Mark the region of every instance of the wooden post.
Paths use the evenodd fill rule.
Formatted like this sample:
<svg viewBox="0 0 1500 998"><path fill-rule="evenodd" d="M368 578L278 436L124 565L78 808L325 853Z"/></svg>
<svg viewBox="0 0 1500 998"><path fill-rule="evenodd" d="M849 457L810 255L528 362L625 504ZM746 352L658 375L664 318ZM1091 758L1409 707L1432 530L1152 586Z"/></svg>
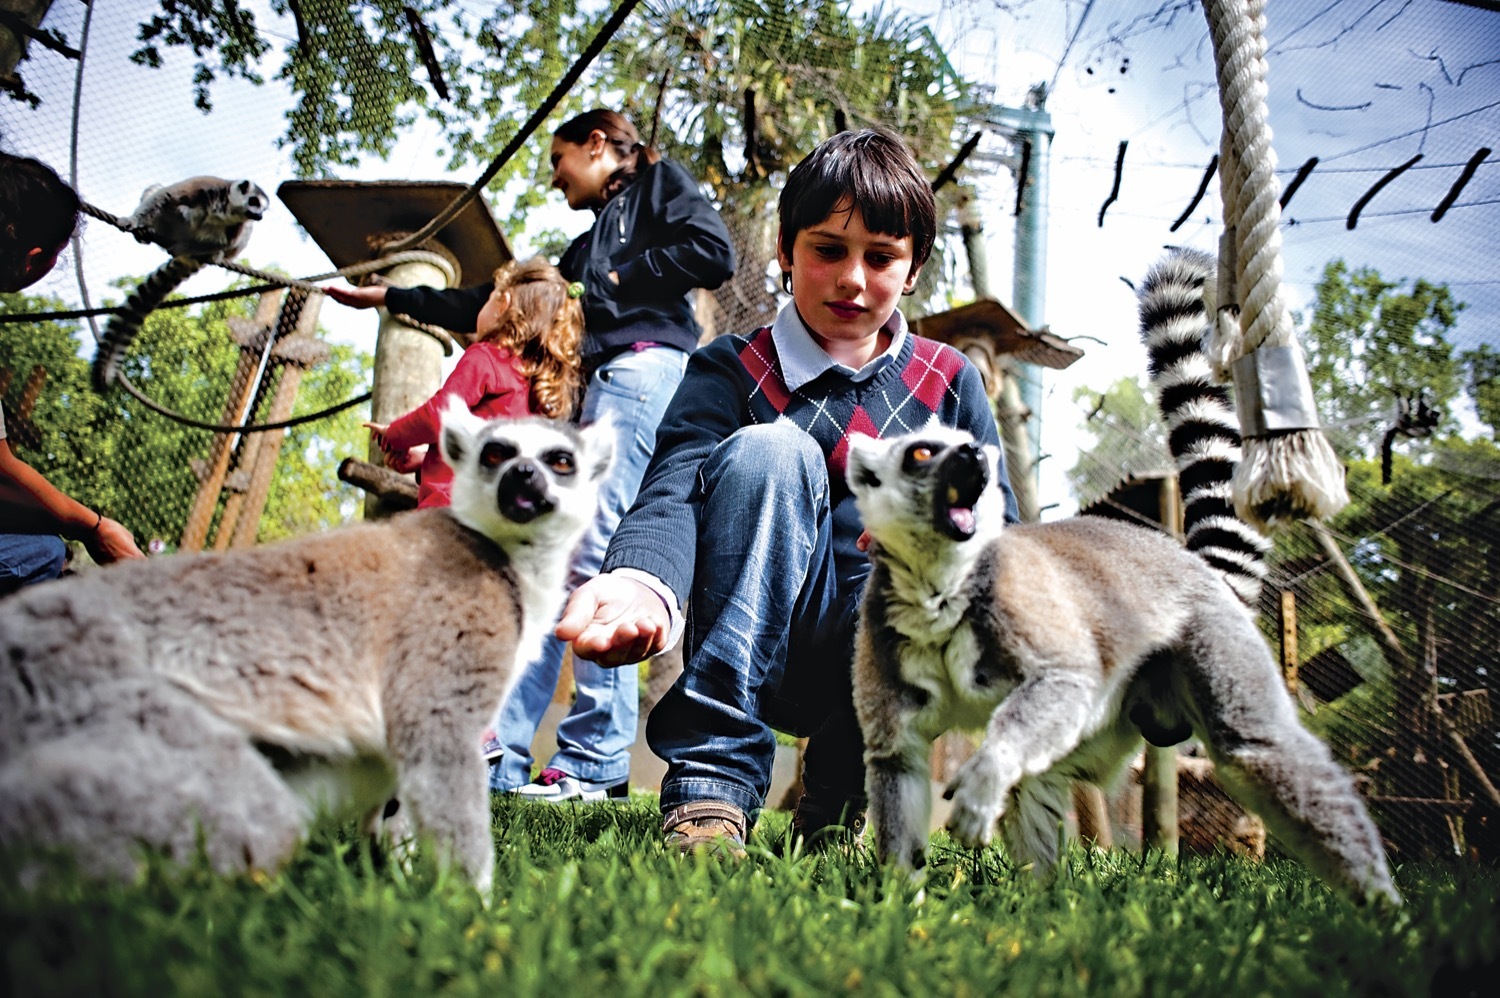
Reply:
<svg viewBox="0 0 1500 998"><path fill-rule="evenodd" d="M286 310L296 310L292 333L278 341L273 350L273 359L281 369L270 408L265 417L266 422L279 422L289 418L294 407L301 379L305 371L327 360L330 352L327 346L316 338L316 324L323 296L292 290L288 295ZM242 510L229 544L230 548L246 548L254 545L271 486L286 429L278 429L255 434L254 460L248 463L249 481L244 493Z"/></svg>
<svg viewBox="0 0 1500 998"><path fill-rule="evenodd" d="M1179 841L1177 752L1176 748L1161 748L1147 744L1142 777L1142 846L1158 849L1170 856L1177 855Z"/></svg>
<svg viewBox="0 0 1500 998"><path fill-rule="evenodd" d="M552 702L562 704L570 704L573 698L574 690L574 680L573 657L571 647L565 650L563 660L560 664L559 679L553 693ZM634 666L627 666L627 668L634 668Z"/></svg>
<svg viewBox="0 0 1500 998"><path fill-rule="evenodd" d="M1142 775L1142 845L1175 856L1178 848L1177 781L1177 751L1175 747L1161 748L1148 744L1145 748L1144 765ZM1161 480L1159 500L1159 521L1170 534L1180 537L1182 532L1182 505L1176 477L1168 477Z"/></svg>
<svg viewBox="0 0 1500 998"><path fill-rule="evenodd" d="M1296 697L1298 692L1299 677L1298 679L1299 659L1295 592L1289 589L1283 589L1280 594L1280 623L1281 667L1288 690Z"/></svg>
<svg viewBox="0 0 1500 998"><path fill-rule="evenodd" d="M1110 848L1113 844L1112 828L1109 822L1107 806L1103 792L1097 785L1074 780L1072 784L1072 800L1076 818L1078 837L1086 845L1101 849Z"/></svg>
<svg viewBox="0 0 1500 998"><path fill-rule="evenodd" d="M230 547L230 541L237 528L249 482L249 469L258 458L261 441L261 434L250 434L243 437L231 461L233 469L226 474L221 487L224 500L217 529L214 534L212 550L223 551Z"/></svg>
<svg viewBox="0 0 1500 998"><path fill-rule="evenodd" d="M994 400L997 421L1004 447L1008 476L1022 522L1034 522L1039 519L1040 509L1027 426L1034 415L1024 402L1019 381L1021 366L1008 356L1000 359L998 366L1002 376L998 394Z"/></svg>
<svg viewBox="0 0 1500 998"><path fill-rule="evenodd" d="M248 408L256 393L255 374L259 368L260 352L274 334L282 294L279 290L262 293L254 319L230 318L227 324L241 348L222 418L224 424L242 424ZM199 551L204 547L233 454L231 434L215 433L211 441L208 459L198 467L200 485L186 520L179 544L182 551Z"/></svg>
<svg viewBox="0 0 1500 998"><path fill-rule="evenodd" d="M401 321L382 308L376 344L372 389L371 420L386 425L426 402L441 385L443 348L437 340ZM445 290L459 279L457 263L434 251L429 259L402 263L390 268L382 275L390 285L398 287L427 286ZM390 514L376 495L367 494L365 500L365 518L379 518ZM367 457L375 463L384 461L379 447L371 440Z"/></svg>

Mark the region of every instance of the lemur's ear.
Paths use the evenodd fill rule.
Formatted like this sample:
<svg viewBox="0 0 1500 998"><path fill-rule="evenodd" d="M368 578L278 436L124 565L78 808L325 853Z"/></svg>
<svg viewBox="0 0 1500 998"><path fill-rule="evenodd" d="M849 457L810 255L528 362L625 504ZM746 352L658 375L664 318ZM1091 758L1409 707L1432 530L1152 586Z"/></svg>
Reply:
<svg viewBox="0 0 1500 998"><path fill-rule="evenodd" d="M587 455L588 478L592 481L597 481L603 478L612 464L615 455L616 435L611 414L605 413L598 421L581 429L580 433Z"/></svg>
<svg viewBox="0 0 1500 998"><path fill-rule="evenodd" d="M457 395L448 395L441 416L440 446L443 458L450 468L457 469L474 446L476 435L485 424L485 420L474 415Z"/></svg>

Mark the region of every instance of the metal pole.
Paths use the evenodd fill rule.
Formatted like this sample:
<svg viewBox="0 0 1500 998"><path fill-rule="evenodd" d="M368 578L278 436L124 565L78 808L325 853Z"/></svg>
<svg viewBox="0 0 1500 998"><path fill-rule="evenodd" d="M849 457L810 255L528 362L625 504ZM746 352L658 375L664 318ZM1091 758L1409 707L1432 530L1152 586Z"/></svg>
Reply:
<svg viewBox="0 0 1500 998"><path fill-rule="evenodd" d="M997 357L994 365L1002 383L990 387L998 426L1004 447L1008 475L1022 522L1033 522L1039 519L1039 505L1034 453L1029 429L1035 422L1036 410L1028 410L1021 394L1022 365L1007 357ZM990 284L987 251L981 214L969 193L963 190L959 197L959 221L970 269L971 281L976 298L995 298Z"/></svg>
<svg viewBox="0 0 1500 998"><path fill-rule="evenodd" d="M1050 172L1050 144L1054 134L1050 116L1045 110L1045 88L1037 87L1030 93L1026 108L995 107L989 120L994 125L1009 132L1017 143L1029 149L1016 214L1012 307L1032 330L1041 329L1045 324L1046 263ZM1036 463L1040 458L1040 416L1042 400L1042 368L1024 363L1018 368L1021 402L1033 413L1027 424L1034 480L1037 476Z"/></svg>

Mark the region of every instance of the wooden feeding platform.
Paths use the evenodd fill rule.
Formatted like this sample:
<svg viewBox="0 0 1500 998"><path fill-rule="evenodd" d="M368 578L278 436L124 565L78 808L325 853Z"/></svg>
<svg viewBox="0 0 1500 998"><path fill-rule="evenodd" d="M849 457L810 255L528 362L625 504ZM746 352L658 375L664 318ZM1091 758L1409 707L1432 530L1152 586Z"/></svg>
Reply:
<svg viewBox="0 0 1500 998"><path fill-rule="evenodd" d="M980 339L989 343L994 353L1020 362L1057 370L1065 369L1082 357L1084 352L1046 329L1033 330L1014 312L996 299L984 297L968 304L914 320L911 324L913 332L924 337L940 341L962 349L966 340Z"/></svg>
<svg viewBox="0 0 1500 998"><path fill-rule="evenodd" d="M404 234L418 231L468 189L466 184L446 181L372 181L300 180L283 182L276 191L297 221L339 269L376 259L382 246ZM515 257L513 251L481 196L470 201L461 212L432 237L458 262L460 283L475 284L486 281L495 269Z"/></svg>

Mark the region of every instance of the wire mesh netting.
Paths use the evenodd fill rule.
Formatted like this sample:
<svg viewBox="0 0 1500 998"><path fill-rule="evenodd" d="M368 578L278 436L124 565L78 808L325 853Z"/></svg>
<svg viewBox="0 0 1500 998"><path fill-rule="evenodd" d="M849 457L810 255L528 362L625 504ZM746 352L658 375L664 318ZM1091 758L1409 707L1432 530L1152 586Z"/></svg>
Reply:
<svg viewBox="0 0 1500 998"><path fill-rule="evenodd" d="M959 323L954 334L989 342L996 400L1031 431L1026 482L1045 518L1111 502L1171 471L1145 382L1131 287L1168 242L1215 250L1224 219L1211 169L1222 121L1202 4L950 0L896 5L782 0L648 0L616 6L575 0L60 4L3 0L7 95L0 98L4 147L51 163L105 214L128 215L145 186L202 174L253 179L274 196L288 183L474 182L494 166L484 197L509 253L555 255L591 221L547 192L549 131L575 112L601 104L622 110L649 140L699 179L729 225L740 261L733 280L698 302L706 337L764 325L784 301L775 254L777 194L790 166L840 129L879 124L903 135L937 186L943 233L916 295L902 304L910 319L948 312L985 292L1009 304L1021 322L1071 344L1049 368L1007 360L993 327ZM1500 117L1500 15L1468 3L1330 5L1307 11L1272 3L1267 36L1287 283L1325 426L1347 470L1351 505L1324 527L1300 525L1278 534L1261 619L1312 725L1359 776L1396 855L1495 855L1497 750L1492 661L1500 641L1500 454L1497 450L1500 284L1494 277L1500 174L1490 148ZM367 458L377 319L267 281L265 274L324 276L349 262L327 233L378 226L355 205L314 226L279 198L243 255L262 277L205 267L146 319L121 370L166 416L117 388L100 395L89 380L97 334L127 294L166 257L95 216L47 280L0 300L0 388L11 447L64 491L117 517L156 552L243 546L328 528L361 515L362 492L337 474L344 458ZM1235 810L1192 754L1182 754L1179 817L1184 844L1259 846L1253 823ZM1129 775L1108 809L1117 841L1137 841L1142 820ZM430 214L388 220L387 243L429 221ZM437 333L420 348L447 365L453 350ZM203 428L297 421L286 428L252 433ZM453 276L462 285L487 280L483 263Z"/></svg>

